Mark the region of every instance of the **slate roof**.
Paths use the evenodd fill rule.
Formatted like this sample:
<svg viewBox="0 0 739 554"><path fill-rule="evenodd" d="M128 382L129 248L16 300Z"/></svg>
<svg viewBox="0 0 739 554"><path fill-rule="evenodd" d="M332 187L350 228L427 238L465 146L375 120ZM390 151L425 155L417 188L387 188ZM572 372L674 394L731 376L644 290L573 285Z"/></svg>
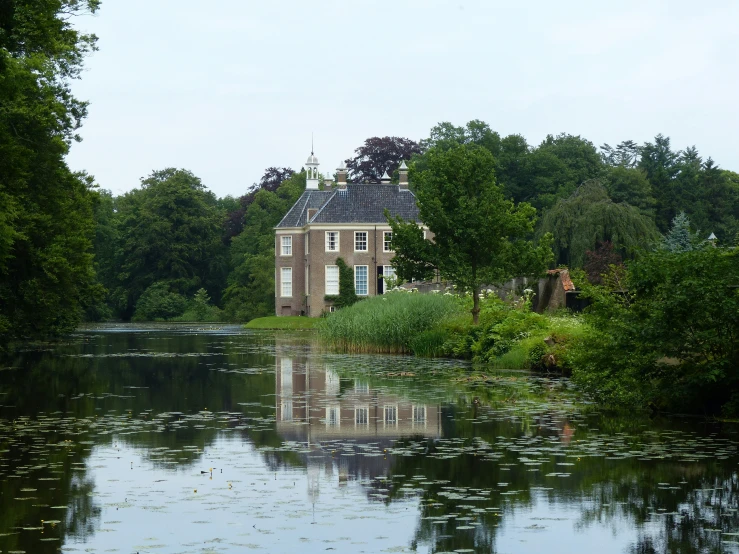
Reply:
<svg viewBox="0 0 739 554"><path fill-rule="evenodd" d="M333 224L370 223L386 224L386 219L383 211L387 208L392 216L400 216L407 221L415 221L420 223L419 212L414 194L406 189L400 189L396 184L369 184L348 184L346 189L335 189L331 191L319 191L315 190L305 191L277 226L277 228L294 227L302 227L308 223ZM307 220L308 209L319 209L309 223Z"/></svg>
<svg viewBox="0 0 739 554"><path fill-rule="evenodd" d="M400 216L406 220L420 222L415 195L407 189L400 189L398 185L388 184L348 184L345 190L337 189L311 220L310 223L328 224L335 223L379 223L386 224L384 210L388 209L392 216Z"/></svg>
<svg viewBox="0 0 739 554"><path fill-rule="evenodd" d="M319 209L333 193L333 191L310 190L306 190L283 218L277 226L277 228L286 227L301 227L307 224L307 213L308 209Z"/></svg>

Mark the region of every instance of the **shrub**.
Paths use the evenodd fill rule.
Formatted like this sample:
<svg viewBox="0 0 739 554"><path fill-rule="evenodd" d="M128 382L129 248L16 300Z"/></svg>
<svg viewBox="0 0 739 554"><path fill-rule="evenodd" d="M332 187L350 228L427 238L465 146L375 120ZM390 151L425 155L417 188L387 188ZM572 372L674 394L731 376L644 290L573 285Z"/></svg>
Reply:
<svg viewBox="0 0 739 554"><path fill-rule="evenodd" d="M321 320L318 326L320 335L329 346L340 351L356 352L411 353L414 349L411 344L415 339L416 348L424 355L429 355L437 349L441 334L427 335L421 339L421 334L438 328L447 318L461 313L461 305L454 297L439 295L423 295L397 291L371 298L336 312Z"/></svg>
<svg viewBox="0 0 739 554"><path fill-rule="evenodd" d="M168 320L182 314L187 307L187 300L181 295L170 291L169 286L166 282L160 281L150 285L142 294L137 301L132 321L141 321Z"/></svg>

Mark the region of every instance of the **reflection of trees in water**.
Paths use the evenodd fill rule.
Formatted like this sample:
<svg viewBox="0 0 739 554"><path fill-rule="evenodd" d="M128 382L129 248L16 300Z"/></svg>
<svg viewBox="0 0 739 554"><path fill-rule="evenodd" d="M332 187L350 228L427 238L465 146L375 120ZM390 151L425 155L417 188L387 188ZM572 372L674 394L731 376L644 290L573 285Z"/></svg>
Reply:
<svg viewBox="0 0 739 554"><path fill-rule="evenodd" d="M108 333L83 336L53 352L28 352L6 364L16 369L0 372L0 444L4 465L0 467L0 534L11 533L0 537L0 551L23 550L30 553L57 552L66 539L85 540L98 528L101 510L94 497L94 481L85 473L91 445L80 444L94 438L96 445L126 445L141 449L142 456L161 469L173 471L200 461L204 451L216 441L222 429L231 429L230 434L260 446L278 446L282 443L273 426L274 412L269 395L274 394L274 374L257 370L272 366L274 337L213 336L155 333ZM163 449L177 451L177 464L162 464L158 453ZM199 447L183 461L182 444ZM202 421L183 421L202 412L208 416ZM296 459L294 453L280 453L287 464ZM252 369L247 375L230 372L234 369ZM136 432L119 434L119 425ZM28 423L22 426L12 424L21 417ZM172 417L156 418L164 413L180 412ZM40 538L55 538L60 541L40 542ZM21 527L43 528L24 532ZM40 524L58 520L59 524ZM232 429L246 424L247 429ZM194 428L200 422L206 428Z"/></svg>

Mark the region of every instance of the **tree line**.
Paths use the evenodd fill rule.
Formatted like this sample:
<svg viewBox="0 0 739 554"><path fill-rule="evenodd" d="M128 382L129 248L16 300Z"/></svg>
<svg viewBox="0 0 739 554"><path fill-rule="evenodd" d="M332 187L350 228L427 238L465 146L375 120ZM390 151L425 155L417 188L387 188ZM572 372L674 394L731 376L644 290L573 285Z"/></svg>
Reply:
<svg viewBox="0 0 739 554"><path fill-rule="evenodd" d="M43 3L15 0L0 9L0 347L11 341L41 339L70 332L83 320L188 318L242 321L274 312L274 228L305 188L305 174L289 168L267 168L260 182L246 188L242 197L217 198L196 175L184 169L165 168L143 178L138 187L116 198L90 175L69 170L65 158L87 111L87 104L71 95L71 82L80 76L85 55L96 49L96 37L73 29L71 15L96 12L98 0L59 0ZM629 140L599 148L585 138L566 134L549 135L538 145L530 145L522 135L501 136L486 123L475 119L463 126L440 123L420 142L400 137L370 137L346 161L352 182L377 181L386 171L396 179L400 160L410 160L411 174L432 180L433 152L450 151L456 146L473 147L485 153L483 162L505 202L530 204L531 228L523 226L531 238L553 235L554 263L582 267L596 259L636 257L639 246L667 232L674 218L683 214L692 233L715 234L718 244L734 244L739 236L739 174L721 168L709 157L704 159L693 146L677 151L663 135L641 145Z"/></svg>

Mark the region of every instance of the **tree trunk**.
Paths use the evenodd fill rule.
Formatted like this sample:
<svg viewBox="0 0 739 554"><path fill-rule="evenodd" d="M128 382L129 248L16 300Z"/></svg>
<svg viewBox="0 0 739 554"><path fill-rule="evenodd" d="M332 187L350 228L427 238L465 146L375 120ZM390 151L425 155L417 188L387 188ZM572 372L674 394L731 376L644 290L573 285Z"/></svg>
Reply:
<svg viewBox="0 0 739 554"><path fill-rule="evenodd" d="M479 287L475 286L472 291L473 301L473 307L472 312L473 320L473 324L476 325L479 323L479 315L480 309L479 302L480 304L479 291Z"/></svg>

